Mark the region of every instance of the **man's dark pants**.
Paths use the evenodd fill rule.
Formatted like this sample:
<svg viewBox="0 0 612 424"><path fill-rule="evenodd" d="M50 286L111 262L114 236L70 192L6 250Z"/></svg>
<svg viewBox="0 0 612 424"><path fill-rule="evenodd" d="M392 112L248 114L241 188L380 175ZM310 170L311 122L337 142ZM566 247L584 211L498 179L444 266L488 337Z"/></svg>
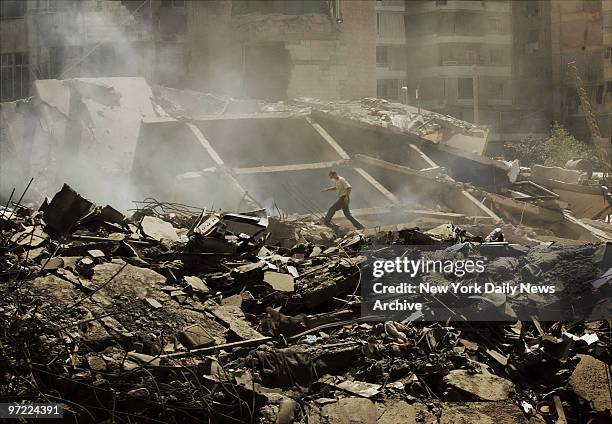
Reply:
<svg viewBox="0 0 612 424"><path fill-rule="evenodd" d="M352 215L350 211L349 206L350 200L344 196L338 199L329 209L324 219L324 223L327 225L331 225L331 220L334 215L338 210L342 210L346 218L358 229L364 229L363 225L356 220Z"/></svg>

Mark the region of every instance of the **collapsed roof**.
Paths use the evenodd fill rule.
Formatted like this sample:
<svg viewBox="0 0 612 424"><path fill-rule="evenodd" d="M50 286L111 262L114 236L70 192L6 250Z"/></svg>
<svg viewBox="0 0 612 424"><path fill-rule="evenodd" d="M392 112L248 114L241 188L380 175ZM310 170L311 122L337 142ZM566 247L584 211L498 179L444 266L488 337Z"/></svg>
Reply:
<svg viewBox="0 0 612 424"><path fill-rule="evenodd" d="M485 157L488 129L436 113L378 99L328 102L304 98L286 102L243 100L149 85L142 77L127 78L84 78L34 81L34 96L26 101L2 104L2 125L9 137L3 161L13 164L11 178L5 178L4 192L32 174L53 187L70 180L80 192L125 207L136 198L152 197L216 209L241 211L263 206L272 213L321 216L333 199L318 190L328 185L327 172L333 168L344 174L354 187L354 214L371 226L400 223L421 219L437 222L467 222L491 225L506 223L542 227L553 236L590 241L610 239L606 233L572 217L560 207L556 194L535 185L512 187L519 167Z"/></svg>

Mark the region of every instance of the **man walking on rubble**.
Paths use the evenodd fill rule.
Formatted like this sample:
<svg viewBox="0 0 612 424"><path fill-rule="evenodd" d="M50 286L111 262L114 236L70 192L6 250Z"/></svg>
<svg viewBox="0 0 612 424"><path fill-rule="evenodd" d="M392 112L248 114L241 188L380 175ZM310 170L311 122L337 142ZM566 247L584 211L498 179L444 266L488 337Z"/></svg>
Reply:
<svg viewBox="0 0 612 424"><path fill-rule="evenodd" d="M338 199L329 209L323 221L324 225L331 226L331 219L337 211L341 209L346 217L353 225L356 229L364 229L363 225L356 220L352 215L349 208L350 198L352 187L346 180L346 179L340 176L334 171L329 171L329 178L333 181L335 185L321 190L323 192L332 191L336 191L338 195Z"/></svg>

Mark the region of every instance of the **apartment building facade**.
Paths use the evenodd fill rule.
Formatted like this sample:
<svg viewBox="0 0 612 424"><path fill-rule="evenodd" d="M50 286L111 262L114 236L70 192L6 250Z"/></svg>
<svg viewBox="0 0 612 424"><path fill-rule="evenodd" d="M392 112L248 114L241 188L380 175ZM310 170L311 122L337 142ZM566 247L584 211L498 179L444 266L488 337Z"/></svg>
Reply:
<svg viewBox="0 0 612 424"><path fill-rule="evenodd" d="M511 1L454 1L411 1L406 3L407 59L407 82L409 102L417 103L426 109L454 116L461 119L491 126L493 130L493 140L506 132L506 123L513 113L513 105Z"/></svg>
<svg viewBox="0 0 612 424"><path fill-rule="evenodd" d="M406 101L406 93L401 88L406 86L407 55L406 42L406 27L405 23L406 1L402 0L378 0L376 4L376 70L377 96L392 101Z"/></svg>
<svg viewBox="0 0 612 424"><path fill-rule="evenodd" d="M225 93L233 96L281 99L300 96L312 96L327 99L350 98L376 95L376 85L374 56L376 23L375 2L364 2L316 0L266 0L257 2L233 0L199 1L180 0L3 0L0 4L1 73L2 87L0 101L7 101L28 97L32 79L116 76L145 76L150 82L173 87Z"/></svg>
<svg viewBox="0 0 612 424"><path fill-rule="evenodd" d="M575 78L568 70L567 64L574 61L583 82L601 133L607 137L611 137L612 115L612 3L606 0L568 0L551 2L551 42L552 68L551 79L553 96L551 112L553 119L564 123L573 133L586 140L592 138L587 124L577 91Z"/></svg>
<svg viewBox="0 0 612 424"><path fill-rule="evenodd" d="M515 110L515 124L519 129L516 133L519 140L528 135L533 135L542 137L546 136L553 118L552 114L553 94L552 85L551 16L551 0L532 0L528 1L512 1L513 55L512 63L513 85L513 94L512 99Z"/></svg>
<svg viewBox="0 0 612 424"><path fill-rule="evenodd" d="M402 2L377 0L377 95L389 100L406 102L463 119L492 127L491 141L499 143L524 139L528 135L545 136L553 120L561 122L582 139L591 138L576 92L574 79L567 72L567 62L575 62L583 79L602 133L609 137L612 84L612 2L604 0L416 0ZM400 15L404 15L404 28L398 27ZM397 53L403 44L405 52L403 56ZM401 93L401 86L407 86L407 93Z"/></svg>

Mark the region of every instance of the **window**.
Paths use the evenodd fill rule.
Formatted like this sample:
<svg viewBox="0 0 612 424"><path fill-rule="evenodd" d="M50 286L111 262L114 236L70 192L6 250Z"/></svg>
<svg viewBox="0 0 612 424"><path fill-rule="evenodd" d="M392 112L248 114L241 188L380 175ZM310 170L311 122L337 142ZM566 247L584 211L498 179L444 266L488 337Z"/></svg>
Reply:
<svg viewBox="0 0 612 424"><path fill-rule="evenodd" d="M436 5L437 6L442 6L447 5L447 0L437 0L435 1Z"/></svg>
<svg viewBox="0 0 612 424"><path fill-rule="evenodd" d="M387 46L377 46L376 49L376 65L380 67L389 67L388 54L389 47Z"/></svg>
<svg viewBox="0 0 612 424"><path fill-rule="evenodd" d="M612 81L606 81L606 89L607 93L612 93Z"/></svg>
<svg viewBox="0 0 612 424"><path fill-rule="evenodd" d="M489 53L490 53L490 63L494 65L499 65L503 64L504 60L504 54L503 50L499 49L491 49Z"/></svg>
<svg viewBox="0 0 612 424"><path fill-rule="evenodd" d="M382 37L394 38L398 38L405 39L405 23L404 18L401 14L389 13L381 13L377 14L378 30L378 34Z"/></svg>
<svg viewBox="0 0 612 424"><path fill-rule="evenodd" d="M531 1L527 2L526 9L526 15L529 17L536 17L540 15L539 5L537 1Z"/></svg>
<svg viewBox="0 0 612 424"><path fill-rule="evenodd" d="M27 53L8 53L0 55L0 101L10 101L28 96L30 83L28 57Z"/></svg>
<svg viewBox="0 0 612 424"><path fill-rule="evenodd" d="M606 47L606 48L604 55L607 60L612 61L612 47Z"/></svg>
<svg viewBox="0 0 612 424"><path fill-rule="evenodd" d="M503 97L504 91L504 83L502 82L491 82L490 85L489 89L489 93L490 97L496 99L500 99Z"/></svg>
<svg viewBox="0 0 612 424"><path fill-rule="evenodd" d="M539 42L539 30L535 29L537 30L529 30L527 40L528 43L535 43Z"/></svg>
<svg viewBox="0 0 612 424"><path fill-rule="evenodd" d="M600 105L603 104L604 92L604 85L598 85L596 89L596 103Z"/></svg>
<svg viewBox="0 0 612 424"><path fill-rule="evenodd" d="M395 100L399 99L399 95L401 84L403 85L404 81L400 80L393 80L381 80L377 81L377 97L382 98L389 100Z"/></svg>
<svg viewBox="0 0 612 424"><path fill-rule="evenodd" d="M536 29L534 30L529 30L527 34L527 42L525 46L525 49L527 53L532 53L535 51L539 50L539 45L540 31Z"/></svg>
<svg viewBox="0 0 612 424"><path fill-rule="evenodd" d="M489 18L488 21L488 29L490 33L503 33L505 29L500 18Z"/></svg>
<svg viewBox="0 0 612 424"><path fill-rule="evenodd" d="M458 99L469 99L473 98L473 78L458 78Z"/></svg>
<svg viewBox="0 0 612 424"><path fill-rule="evenodd" d="M23 17L25 14L27 6L27 2L20 0L2 0L0 3L0 19L5 20L19 18Z"/></svg>
<svg viewBox="0 0 612 424"><path fill-rule="evenodd" d="M467 64L479 64L480 62L480 53L475 50L467 50L466 53L467 60Z"/></svg>

